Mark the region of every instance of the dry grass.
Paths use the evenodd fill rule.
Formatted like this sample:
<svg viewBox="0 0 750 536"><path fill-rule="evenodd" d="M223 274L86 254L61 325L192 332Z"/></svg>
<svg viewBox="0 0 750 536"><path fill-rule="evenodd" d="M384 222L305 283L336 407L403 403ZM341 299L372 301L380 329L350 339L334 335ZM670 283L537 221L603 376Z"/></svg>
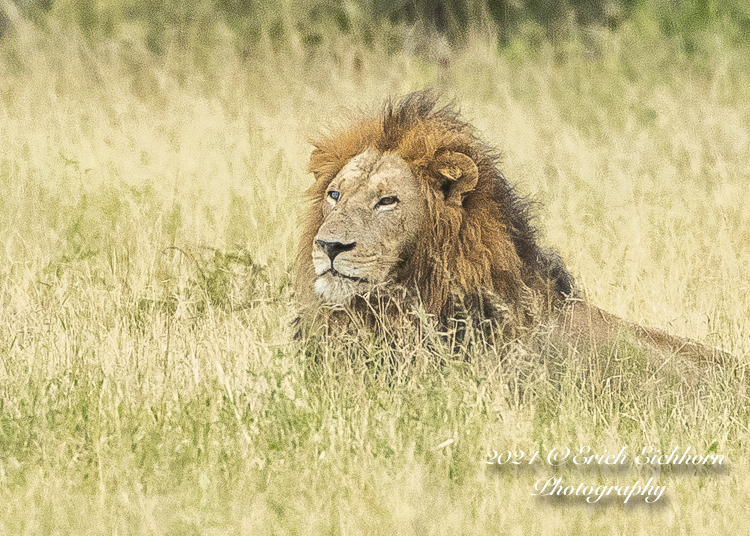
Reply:
<svg viewBox="0 0 750 536"><path fill-rule="evenodd" d="M195 70L180 53L154 59L134 37L92 46L70 32L24 30L0 43L0 182L0 356L0 534L165 534L324 533L361 534L743 533L748 498L748 391L750 231L750 108L748 55L708 39L698 56L687 57L676 42L626 28L617 35L602 35L596 54L575 44L530 48L519 43L500 54L479 38L453 56L447 71L415 57L351 47L344 40L323 57L265 52L243 62L223 40L204 53L205 68ZM468 362L415 340L395 346L364 337L341 344L293 341L290 322L294 315L290 281L309 148L305 138L347 108L371 107L387 96L439 82L488 141L505 149L504 172L541 203L537 222L548 244L557 246L593 302L621 316L729 349L737 359L695 386L654 370L640 349L623 340L589 365L551 350L541 355L517 346L471 348ZM535 481L556 472L544 464L495 471L484 463L488 451L582 446L637 454L646 444L669 452L676 446L725 455L731 463L726 470L655 471L667 497L655 505L541 500L530 495ZM628 485L653 473L634 466L624 471L561 469L558 474L569 481Z"/></svg>

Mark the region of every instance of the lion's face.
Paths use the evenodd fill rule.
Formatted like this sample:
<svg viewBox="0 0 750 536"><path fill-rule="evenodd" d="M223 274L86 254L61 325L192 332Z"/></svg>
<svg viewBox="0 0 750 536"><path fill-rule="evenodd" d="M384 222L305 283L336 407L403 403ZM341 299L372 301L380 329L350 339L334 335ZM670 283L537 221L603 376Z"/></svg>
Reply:
<svg viewBox="0 0 750 536"><path fill-rule="evenodd" d="M385 153L369 148L349 161L329 184L323 205L323 221L313 242L312 259L316 277L314 290L328 303L345 305L356 295L365 294L377 286L395 278L398 268L408 257L416 242L427 213L427 203L406 161L395 153Z"/></svg>

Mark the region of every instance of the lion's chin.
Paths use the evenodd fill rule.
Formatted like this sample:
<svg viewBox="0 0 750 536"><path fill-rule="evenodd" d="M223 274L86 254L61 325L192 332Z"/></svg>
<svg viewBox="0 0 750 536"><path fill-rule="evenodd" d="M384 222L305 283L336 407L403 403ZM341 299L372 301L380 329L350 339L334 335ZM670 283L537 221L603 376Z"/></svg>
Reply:
<svg viewBox="0 0 750 536"><path fill-rule="evenodd" d="M325 302L336 305L346 305L357 295L367 290L365 284L343 277L326 274L317 278L314 284L314 290Z"/></svg>

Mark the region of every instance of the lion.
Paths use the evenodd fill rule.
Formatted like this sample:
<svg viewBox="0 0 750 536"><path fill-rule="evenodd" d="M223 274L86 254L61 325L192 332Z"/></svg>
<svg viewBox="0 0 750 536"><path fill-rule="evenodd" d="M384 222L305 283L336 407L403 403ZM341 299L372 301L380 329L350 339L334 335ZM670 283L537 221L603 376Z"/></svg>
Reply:
<svg viewBox="0 0 750 536"><path fill-rule="evenodd" d="M653 348L701 359L711 358L714 353L696 342L622 320L583 300L574 279L557 253L539 244L538 233L531 222L529 201L519 195L498 169L499 152L479 140L472 126L451 106L437 107L437 98L429 89L409 94L399 102L387 101L381 116L363 120L349 129L316 140L308 168L316 180L308 192L311 203L306 213L298 252L295 291L303 306L302 323L327 311L346 311L375 324L374 303L397 316L417 303L442 326L463 311L480 319L492 318L507 332L546 323L573 345L599 346L613 343L623 329Z"/></svg>

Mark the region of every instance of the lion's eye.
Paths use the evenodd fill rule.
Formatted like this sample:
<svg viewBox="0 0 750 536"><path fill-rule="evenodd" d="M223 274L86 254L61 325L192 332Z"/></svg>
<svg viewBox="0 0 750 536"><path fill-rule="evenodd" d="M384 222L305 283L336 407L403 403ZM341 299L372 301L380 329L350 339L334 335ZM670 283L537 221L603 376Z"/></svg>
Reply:
<svg viewBox="0 0 750 536"><path fill-rule="evenodd" d="M395 196L388 196L380 199L376 205L376 207L379 207L395 205L399 201L397 197Z"/></svg>
<svg viewBox="0 0 750 536"><path fill-rule="evenodd" d="M338 191L333 190L328 192L328 195L332 200L337 201L339 200L340 196L340 192Z"/></svg>

